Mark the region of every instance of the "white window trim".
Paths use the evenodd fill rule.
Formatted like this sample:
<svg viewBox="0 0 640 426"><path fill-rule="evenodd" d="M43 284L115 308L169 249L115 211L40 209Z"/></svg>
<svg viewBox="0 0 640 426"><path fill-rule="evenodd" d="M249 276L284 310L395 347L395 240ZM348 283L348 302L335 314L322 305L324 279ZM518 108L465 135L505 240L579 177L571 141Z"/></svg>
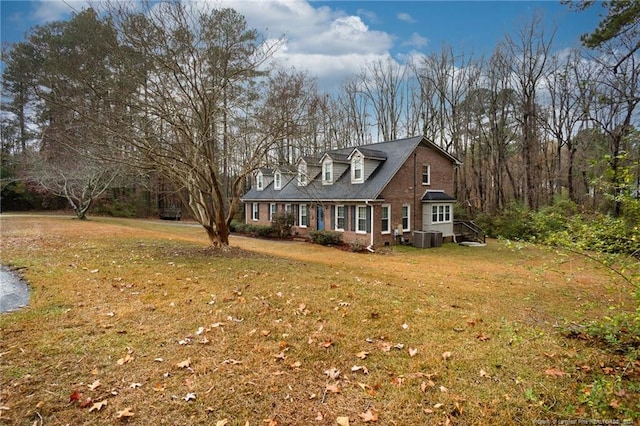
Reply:
<svg viewBox="0 0 640 426"><path fill-rule="evenodd" d="M426 186L430 186L431 171L431 167L430 164L423 165L423 168L426 167L427 167L428 182L424 182L423 178L424 176L424 172L423 172L421 177L422 185Z"/></svg>
<svg viewBox="0 0 640 426"><path fill-rule="evenodd" d="M431 210L431 224L443 224L452 222L452 204L433 204ZM448 219L443 220L439 220L440 214L440 208L444 209L442 213L446 218L448 215ZM435 222L433 219L434 209L436 209L436 215L437 219Z"/></svg>
<svg viewBox="0 0 640 426"><path fill-rule="evenodd" d="M364 158L361 154L357 153L351 160L351 182L354 183L363 183L364 181ZM361 173L359 178L356 178L355 175L356 170L355 165L356 160L360 160L360 169Z"/></svg>
<svg viewBox="0 0 640 426"><path fill-rule="evenodd" d="M381 209L381 213L380 222L382 227L382 223L383 215L382 213L386 208L387 212L387 226L388 228L386 230L384 229L381 230L381 234L390 234L391 232L391 205L389 204L383 204Z"/></svg>
<svg viewBox="0 0 640 426"><path fill-rule="evenodd" d="M286 203L288 204L285 204L285 210L284 210L286 214L291 214L292 212L292 205L290 203Z"/></svg>
<svg viewBox="0 0 640 426"><path fill-rule="evenodd" d="M269 220L270 222L273 221L277 213L277 204L275 203L270 203L269 208Z"/></svg>
<svg viewBox="0 0 640 426"><path fill-rule="evenodd" d="M344 227L339 229L338 225L339 221L338 222L339 215L338 217L339 208L342 208L343 216L342 215L343 222L346 226L346 206L344 205L336 205L335 210L334 227L335 231L339 231L343 232L345 231Z"/></svg>
<svg viewBox="0 0 640 426"><path fill-rule="evenodd" d="M356 229L355 232L359 234L366 234L367 232L366 228L367 222L367 214L368 206L364 205L357 205L356 208L356 212L355 225ZM360 215L361 208L365 209L364 210L364 220L365 226L364 230L360 228L360 219L362 219Z"/></svg>
<svg viewBox="0 0 640 426"><path fill-rule="evenodd" d="M282 177L280 172L278 170L274 175L274 189L277 190L281 190L282 184Z"/></svg>
<svg viewBox="0 0 640 426"><path fill-rule="evenodd" d="M264 188L264 178L262 172L258 172L258 173L256 176L256 188L258 191L262 191Z"/></svg>
<svg viewBox="0 0 640 426"><path fill-rule="evenodd" d="M410 232L411 228L411 205L409 204L404 204L403 203L402 208L406 207L407 209L407 227L405 228L403 223L403 232ZM405 217L403 214L402 217L403 222Z"/></svg>
<svg viewBox="0 0 640 426"><path fill-rule="evenodd" d="M326 159L323 163L322 168L322 183L325 185L329 185L333 183L333 165L331 161ZM326 175L328 170L328 179Z"/></svg>
<svg viewBox="0 0 640 426"><path fill-rule="evenodd" d="M301 186L306 186L308 182L308 178L307 173L308 175L308 169L306 163L300 163L298 167L298 185Z"/></svg>
<svg viewBox="0 0 640 426"><path fill-rule="evenodd" d="M259 219L259 203L252 203L252 220L254 221L258 221Z"/></svg>
<svg viewBox="0 0 640 426"><path fill-rule="evenodd" d="M303 225L303 219L302 221L303 215L303 210L304 210L306 214L304 215L307 219L306 221L308 224L309 220L309 216L308 205L306 204L300 204L299 207L298 223L300 228L306 228L309 226L307 225Z"/></svg>

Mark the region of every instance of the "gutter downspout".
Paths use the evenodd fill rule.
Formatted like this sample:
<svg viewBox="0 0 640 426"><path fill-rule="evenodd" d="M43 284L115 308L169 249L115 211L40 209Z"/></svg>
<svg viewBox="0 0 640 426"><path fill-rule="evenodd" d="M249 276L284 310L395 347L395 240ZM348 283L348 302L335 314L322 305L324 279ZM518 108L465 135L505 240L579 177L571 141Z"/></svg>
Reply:
<svg viewBox="0 0 640 426"><path fill-rule="evenodd" d="M370 245L365 248L371 253L375 253L375 250L373 249L374 241L374 212L373 205L371 205L369 200L365 200L365 204L370 207L371 211L371 216L370 231L371 229Z"/></svg>

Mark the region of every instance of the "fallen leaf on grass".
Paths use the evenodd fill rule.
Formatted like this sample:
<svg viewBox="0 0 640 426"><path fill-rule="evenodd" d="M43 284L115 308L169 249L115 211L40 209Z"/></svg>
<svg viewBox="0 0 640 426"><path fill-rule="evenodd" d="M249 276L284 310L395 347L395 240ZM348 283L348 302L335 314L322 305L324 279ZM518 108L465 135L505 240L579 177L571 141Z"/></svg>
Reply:
<svg viewBox="0 0 640 426"><path fill-rule="evenodd" d="M362 351L354 355L356 356L356 357L363 360L366 359L370 352Z"/></svg>
<svg viewBox="0 0 640 426"><path fill-rule="evenodd" d="M324 373L326 375L330 378L333 379L338 379L341 373L340 370L339 370L335 368L330 368L332 369L325 370Z"/></svg>
<svg viewBox="0 0 640 426"><path fill-rule="evenodd" d="M132 417L135 415L131 410L131 408L125 408L124 410L120 411L117 412L116 418L121 419Z"/></svg>
<svg viewBox="0 0 640 426"><path fill-rule="evenodd" d="M424 393L430 387L435 387L435 383L431 380L429 380L426 382L423 381L420 386L421 391Z"/></svg>
<svg viewBox="0 0 640 426"><path fill-rule="evenodd" d="M360 366L354 365L351 369L352 372L356 372L361 370L365 375L369 373L367 367L365 366Z"/></svg>
<svg viewBox="0 0 640 426"><path fill-rule="evenodd" d="M363 422L374 422L378 421L378 415L376 410L369 409L366 412L359 414L359 417L363 419Z"/></svg>
<svg viewBox="0 0 640 426"><path fill-rule="evenodd" d="M157 383L158 384L154 385L153 390L156 391L161 392L165 390L165 386L163 384Z"/></svg>
<svg viewBox="0 0 640 426"><path fill-rule="evenodd" d="M90 390L94 390L100 386L101 384L100 380L95 380L91 385L87 385L88 389Z"/></svg>
<svg viewBox="0 0 640 426"><path fill-rule="evenodd" d="M186 401L195 400L196 398L196 394L194 393L187 393L185 397L183 399Z"/></svg>
<svg viewBox="0 0 640 426"><path fill-rule="evenodd" d="M566 375L566 373L561 370L555 368L551 368L546 370L545 369L545 374L556 377L561 377Z"/></svg>
<svg viewBox="0 0 640 426"><path fill-rule="evenodd" d="M340 393L340 389L337 383L335 384L329 385L331 384L326 384L326 391L334 393Z"/></svg>
<svg viewBox="0 0 640 426"><path fill-rule="evenodd" d="M490 339L491 338L483 333L480 333L476 338L481 341L486 341Z"/></svg>
<svg viewBox="0 0 640 426"><path fill-rule="evenodd" d="M336 422L339 426L350 426L349 417L346 417L340 416L342 417L337 417Z"/></svg>
<svg viewBox="0 0 640 426"><path fill-rule="evenodd" d="M124 357L117 360L117 364L119 365L123 365L130 362L135 358L129 354L126 354Z"/></svg>
<svg viewBox="0 0 640 426"><path fill-rule="evenodd" d="M131 383L129 387L133 389L135 389L140 387L143 385L140 383Z"/></svg>
<svg viewBox="0 0 640 426"><path fill-rule="evenodd" d="M186 368L190 367L190 358L189 358L185 360L176 364L177 367L180 368Z"/></svg>
<svg viewBox="0 0 640 426"><path fill-rule="evenodd" d="M76 401L78 401L82 395L78 390L74 390L71 395L70 394L69 401L70 403Z"/></svg>
<svg viewBox="0 0 640 426"><path fill-rule="evenodd" d="M86 408L93 403L93 402L92 398L88 397L87 397L85 401L80 404L80 408Z"/></svg>
<svg viewBox="0 0 640 426"><path fill-rule="evenodd" d="M89 412L98 411L100 411L103 407L107 405L107 401L105 400L102 401L94 402L92 406L89 408Z"/></svg>
<svg viewBox="0 0 640 426"><path fill-rule="evenodd" d="M443 352L442 355L443 360L445 361L449 360L452 356L452 353L449 351L445 351L447 352Z"/></svg>
<svg viewBox="0 0 640 426"><path fill-rule="evenodd" d="M226 426L228 423L229 422L228 419L225 418L225 419L217 421L216 424L216 426Z"/></svg>
<svg viewBox="0 0 640 426"><path fill-rule="evenodd" d="M487 378L491 378L491 377L485 370L481 369L479 375L480 373L480 377Z"/></svg>
<svg viewBox="0 0 640 426"><path fill-rule="evenodd" d="M320 344L321 347L326 349L327 348L331 347L333 345L333 341L330 339Z"/></svg>
<svg viewBox="0 0 640 426"><path fill-rule="evenodd" d="M409 348L409 353L410 357L414 357L418 352L418 349L416 348Z"/></svg>

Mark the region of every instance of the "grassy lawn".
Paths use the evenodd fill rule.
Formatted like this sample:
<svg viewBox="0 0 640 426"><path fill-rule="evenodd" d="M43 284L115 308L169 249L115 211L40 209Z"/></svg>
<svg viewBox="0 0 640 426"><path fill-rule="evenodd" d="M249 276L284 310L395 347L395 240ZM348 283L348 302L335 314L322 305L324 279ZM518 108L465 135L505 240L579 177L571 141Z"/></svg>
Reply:
<svg viewBox="0 0 640 426"><path fill-rule="evenodd" d="M232 237L232 249L222 253L209 250L203 229L178 223L96 218L85 222L68 218L1 216L1 263L19 269L31 286L30 307L0 316L0 424L35 425L129 424L298 425L373 424L390 425L445 424L531 424L562 419L616 421L639 416L640 364L609 352L579 332L574 324L608 315L610 305L635 310L631 289L617 276L584 258L543 248L492 241L485 247L465 247L449 244L437 249L390 248L373 254L357 254L300 242L281 242Z"/></svg>

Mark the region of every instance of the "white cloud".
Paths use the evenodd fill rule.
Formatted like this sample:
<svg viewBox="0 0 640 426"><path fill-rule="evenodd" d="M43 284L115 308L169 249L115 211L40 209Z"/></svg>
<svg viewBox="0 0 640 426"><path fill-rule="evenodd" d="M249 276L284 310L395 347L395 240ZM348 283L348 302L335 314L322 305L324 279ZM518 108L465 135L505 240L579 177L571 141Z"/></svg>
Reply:
<svg viewBox="0 0 640 426"><path fill-rule="evenodd" d="M415 23L417 22L410 14L405 12L401 12L396 15L397 19L403 21L411 23Z"/></svg>
<svg viewBox="0 0 640 426"><path fill-rule="evenodd" d="M83 1L73 1L50 0L51 1L42 0L34 2L34 7L30 18L41 23L67 19L73 11L79 12L87 7L87 2Z"/></svg>
<svg viewBox="0 0 640 426"><path fill-rule="evenodd" d="M373 12L365 9L358 9L357 12L358 16L365 18L370 22L373 23L377 23L378 21L377 15Z"/></svg>
<svg viewBox="0 0 640 426"><path fill-rule="evenodd" d="M421 48L427 46L429 43L429 39L420 35L419 33L415 32L413 32L410 38L401 43L404 46L409 46L417 48Z"/></svg>
<svg viewBox="0 0 640 426"><path fill-rule="evenodd" d="M370 29L363 20L363 16L369 19L376 17L360 9L357 15L350 15L341 10L326 6L316 7L305 0L276 0L268 1L222 0L222 4L214 2L214 6L232 7L245 16L249 26L257 29L270 38L284 37L285 41L283 46L277 54L275 59L282 64L294 66L299 70L307 70L310 75L318 78L318 83L321 88L327 89L360 69L366 62L387 56L393 45L393 38L391 34Z"/></svg>

